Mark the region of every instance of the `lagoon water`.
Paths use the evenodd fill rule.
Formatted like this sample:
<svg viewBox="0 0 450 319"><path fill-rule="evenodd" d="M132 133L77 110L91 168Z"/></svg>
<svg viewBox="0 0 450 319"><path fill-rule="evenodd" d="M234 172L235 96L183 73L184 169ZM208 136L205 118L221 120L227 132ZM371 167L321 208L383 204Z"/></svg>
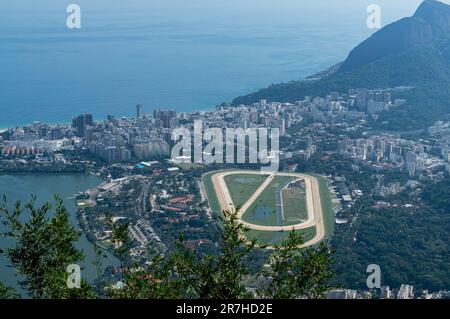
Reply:
<svg viewBox="0 0 450 319"><path fill-rule="evenodd" d="M39 121L68 123L75 114L91 111L98 120L110 113L120 116L134 115L134 105L141 102L148 113L156 107L171 107L181 111L203 110L274 83L303 78L343 60L351 48L374 32L366 27L367 7L373 0L112 0L76 0L68 2L57 0L2 0L0 6L0 128ZM382 25L412 13L421 0L377 0L382 8ZM66 8L71 2L81 6L81 30L69 30L66 26Z"/></svg>
<svg viewBox="0 0 450 319"><path fill-rule="evenodd" d="M37 196L37 205L47 201L53 202L53 196L57 194L63 197L65 204L71 215L71 221L73 225L77 225L74 196L80 191L84 191L101 183L99 178L89 175L46 175L42 174L32 175L19 174L17 175L0 175L0 196L6 195L8 203L12 205L15 201L19 200L26 202L30 200L32 194ZM92 263L95 259L95 254L93 246L83 234L78 243L78 247L84 251L85 259L81 266L85 268L82 271L82 276L88 280L92 280L96 278L96 272ZM9 266L9 262L5 256L0 256L0 281L8 285L17 287L17 278L15 270ZM111 253L105 252L106 258L102 258L102 263L103 267L111 266L118 266L119 262ZM5 249L10 244L4 239L0 238L0 248ZM4 226L0 225L0 230L4 230ZM17 289L21 292L23 290Z"/></svg>

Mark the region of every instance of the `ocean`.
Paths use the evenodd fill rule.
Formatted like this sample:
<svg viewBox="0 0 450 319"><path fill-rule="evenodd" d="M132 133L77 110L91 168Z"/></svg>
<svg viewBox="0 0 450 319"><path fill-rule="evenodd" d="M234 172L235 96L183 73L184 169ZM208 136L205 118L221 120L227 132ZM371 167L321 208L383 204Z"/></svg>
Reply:
<svg viewBox="0 0 450 319"><path fill-rule="evenodd" d="M118 116L132 116L135 112L135 105L141 103L147 113L158 107L173 108L180 111L208 110L214 106L271 84L303 78L344 60L351 49L374 32L366 27L367 6L374 1L360 0L95 0L73 0L69 2L57 0L3 0L0 7L0 128L41 121L50 123L69 122L75 114L91 112L97 120L111 114ZM380 0L383 25L413 13L420 0ZM66 8L69 3L77 3L81 9L81 29L68 29Z"/></svg>

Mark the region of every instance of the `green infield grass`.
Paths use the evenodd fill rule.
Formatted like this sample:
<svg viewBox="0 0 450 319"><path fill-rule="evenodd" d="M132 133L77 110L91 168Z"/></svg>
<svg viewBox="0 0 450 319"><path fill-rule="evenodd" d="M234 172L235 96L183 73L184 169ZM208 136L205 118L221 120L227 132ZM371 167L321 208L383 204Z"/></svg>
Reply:
<svg viewBox="0 0 450 319"><path fill-rule="evenodd" d="M282 191L283 203L284 225L293 225L298 224L308 219L307 205L306 200L306 193L304 189L285 189Z"/></svg>
<svg viewBox="0 0 450 319"><path fill-rule="evenodd" d="M224 180L225 180L227 186L234 205L236 207L244 205L250 197L268 177L267 175L247 174L234 174L225 176Z"/></svg>
<svg viewBox="0 0 450 319"><path fill-rule="evenodd" d="M280 226L280 217L277 211L277 191L286 184L296 178L288 176L275 176L273 180L269 184L266 188L249 208L241 218L245 221L256 225L269 226Z"/></svg>

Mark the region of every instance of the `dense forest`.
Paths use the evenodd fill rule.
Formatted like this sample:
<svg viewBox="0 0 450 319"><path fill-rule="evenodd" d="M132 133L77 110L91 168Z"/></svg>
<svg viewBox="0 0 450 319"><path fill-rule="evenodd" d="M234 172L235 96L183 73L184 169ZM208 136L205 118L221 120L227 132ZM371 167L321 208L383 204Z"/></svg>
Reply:
<svg viewBox="0 0 450 319"><path fill-rule="evenodd" d="M406 211L400 208L392 208L387 210L368 209L363 211L352 231L337 232L333 240L333 245L336 255L337 282L354 285L362 288L366 286L366 279L365 272L367 265L372 263L380 265L382 273L382 284L397 287L405 283L413 284L417 289L428 289L432 291L447 289L450 285L450 249L448 243L448 235L450 231L450 214L431 209L423 208L416 210Z"/></svg>

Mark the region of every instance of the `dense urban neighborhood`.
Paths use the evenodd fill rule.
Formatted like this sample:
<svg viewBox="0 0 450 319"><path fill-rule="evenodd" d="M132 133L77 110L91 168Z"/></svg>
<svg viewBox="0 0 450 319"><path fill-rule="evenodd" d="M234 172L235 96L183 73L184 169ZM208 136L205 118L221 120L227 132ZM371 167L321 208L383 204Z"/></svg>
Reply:
<svg viewBox="0 0 450 319"><path fill-rule="evenodd" d="M439 121L425 130L381 132L372 126L379 116L404 106L408 101L398 97L411 87L396 87L382 90L354 89L344 92L330 92L325 96L308 97L295 103L281 103L263 100L250 105L221 105L208 112L178 112L168 109L155 109L152 114L146 113L144 105L136 105L136 117L122 119L109 114L105 120L95 119L89 113L74 117L71 124L50 124L38 122L0 131L0 173L61 173L91 174L101 177L104 183L76 195L78 222L90 241L107 250L115 250L108 224L109 217L116 223L127 223L132 245L126 259L128 263L148 264L156 254L164 254L174 249L178 239L182 237L188 246L201 252L213 252L218 249L216 240L220 229L220 219L211 208L201 176L211 171L235 168L258 169L259 164L202 163L190 159L181 164L171 157L171 148L177 141L172 139L173 130L182 127L194 131L194 121L202 121L203 128L242 129L244 133L256 128L278 128L280 133L280 171L286 171L318 174L326 178L333 214L333 234L327 237L335 254L337 272L336 285L350 288L329 291L328 298L371 298L374 294L385 299L440 298L449 297L450 280L448 275L433 270L449 268L448 258L438 258L439 254L445 253L439 244L430 245L431 241L442 242L448 233L448 217L443 214L450 204L447 200L435 201L440 192L449 195L448 178L450 171L450 123ZM366 284L366 267L372 263L381 264L383 283L382 289L368 291ZM263 264L266 252L262 249L258 260ZM410 248L412 239L417 248ZM421 270L426 265L434 269ZM411 239L412 232L418 236Z"/></svg>

